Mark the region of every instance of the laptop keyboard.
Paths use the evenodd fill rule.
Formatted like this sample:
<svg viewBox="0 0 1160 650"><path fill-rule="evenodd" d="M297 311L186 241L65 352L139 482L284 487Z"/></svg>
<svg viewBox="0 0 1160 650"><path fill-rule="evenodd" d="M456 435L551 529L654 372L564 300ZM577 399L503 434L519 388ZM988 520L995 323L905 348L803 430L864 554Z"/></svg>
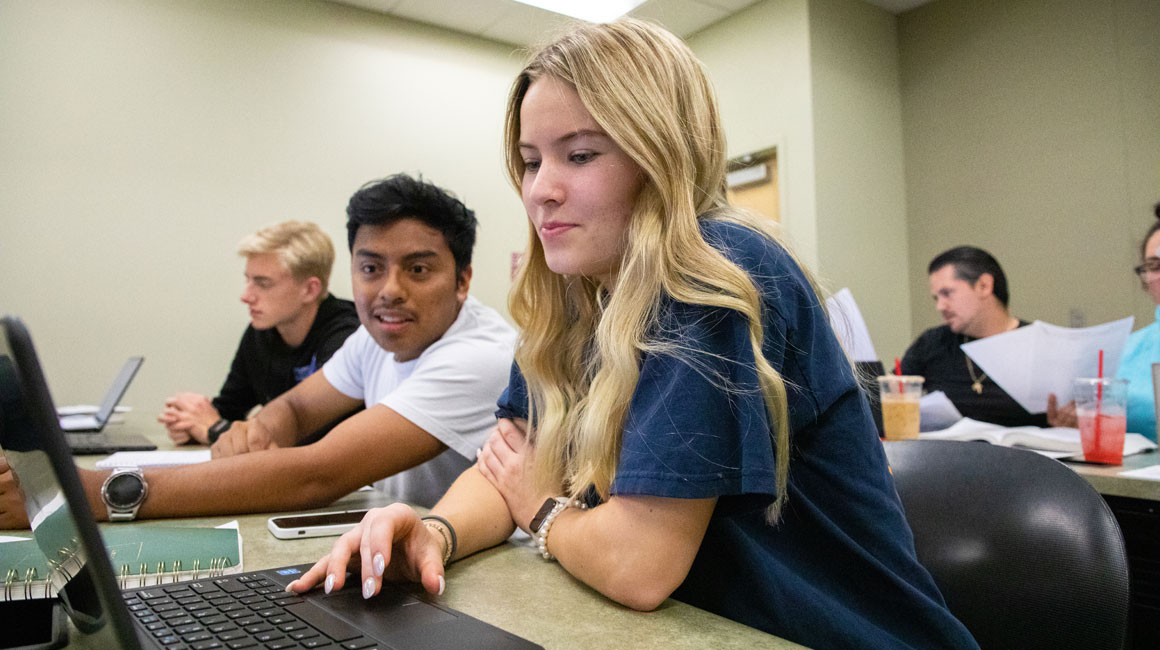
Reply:
<svg viewBox="0 0 1160 650"><path fill-rule="evenodd" d="M125 603L133 615L139 634L153 639L168 650L254 649L279 650L290 648L324 648L354 650L367 650L384 647L344 621L288 592L267 578L255 573L129 590L124 592Z"/></svg>

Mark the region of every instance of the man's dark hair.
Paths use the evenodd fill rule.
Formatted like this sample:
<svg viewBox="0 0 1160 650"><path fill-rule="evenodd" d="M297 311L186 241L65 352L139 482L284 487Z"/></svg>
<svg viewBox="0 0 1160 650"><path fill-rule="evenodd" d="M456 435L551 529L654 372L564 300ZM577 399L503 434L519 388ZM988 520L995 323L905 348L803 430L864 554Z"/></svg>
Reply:
<svg viewBox="0 0 1160 650"><path fill-rule="evenodd" d="M967 282L973 286L983 274L990 274L993 279L993 294L1005 308L1008 304L1009 296L1006 277L996 259L986 251L979 248L968 246L960 246L946 251L935 257L928 266L928 275L936 272L948 265L953 265L957 279Z"/></svg>
<svg viewBox="0 0 1160 650"><path fill-rule="evenodd" d="M455 261L457 275L462 274L470 264L478 225L475 214L450 193L431 183L401 173L365 184L351 198L347 207L348 248L352 251L358 228L364 225L388 226L402 219L413 218L441 232Z"/></svg>
<svg viewBox="0 0 1160 650"><path fill-rule="evenodd" d="M1147 242L1155 232L1160 231L1160 203L1157 203L1154 208L1156 219L1144 236L1141 242L1140 247L1141 252L1140 259L1142 263L1148 256L1146 249Z"/></svg>

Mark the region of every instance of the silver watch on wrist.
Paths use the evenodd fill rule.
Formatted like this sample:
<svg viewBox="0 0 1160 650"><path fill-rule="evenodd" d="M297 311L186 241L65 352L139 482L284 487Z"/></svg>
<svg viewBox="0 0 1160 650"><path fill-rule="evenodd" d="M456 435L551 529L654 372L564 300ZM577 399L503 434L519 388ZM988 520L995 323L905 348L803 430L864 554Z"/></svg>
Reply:
<svg viewBox="0 0 1160 650"><path fill-rule="evenodd" d="M135 467L121 467L114 469L101 485L101 497L107 508L108 520L112 522L134 520L141 505L144 501L148 493L148 485L141 470Z"/></svg>

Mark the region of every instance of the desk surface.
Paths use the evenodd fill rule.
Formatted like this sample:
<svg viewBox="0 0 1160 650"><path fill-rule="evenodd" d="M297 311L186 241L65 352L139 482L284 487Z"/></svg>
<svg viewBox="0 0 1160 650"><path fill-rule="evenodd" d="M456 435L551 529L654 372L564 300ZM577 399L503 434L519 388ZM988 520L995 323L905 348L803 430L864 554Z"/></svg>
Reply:
<svg viewBox="0 0 1160 650"><path fill-rule="evenodd" d="M448 606L550 648L616 647L737 650L798 648L803 647L670 598L653 612L643 613L621 607L570 576L556 563L543 561L533 547L509 542L452 564L447 571L447 586L441 601ZM173 524L215 526L237 518L243 541L244 570L254 570L315 561L330 549L335 537L279 540L266 530L267 514L178 520L156 520L122 525L144 526ZM321 510L346 509L387 505L381 493L364 491L352 494ZM132 426L158 442L160 449L172 448L167 439L161 442L164 431L158 426ZM94 648L74 632L70 648ZM78 457L78 465L91 467L100 457ZM139 425L141 420L135 416L131 425Z"/></svg>
<svg viewBox="0 0 1160 650"><path fill-rule="evenodd" d="M1083 477L1100 493L1106 495L1160 501L1160 481L1119 476L1120 472L1148 467L1160 464L1160 452L1153 451L1125 457L1121 466L1115 466L1070 462L1064 463Z"/></svg>

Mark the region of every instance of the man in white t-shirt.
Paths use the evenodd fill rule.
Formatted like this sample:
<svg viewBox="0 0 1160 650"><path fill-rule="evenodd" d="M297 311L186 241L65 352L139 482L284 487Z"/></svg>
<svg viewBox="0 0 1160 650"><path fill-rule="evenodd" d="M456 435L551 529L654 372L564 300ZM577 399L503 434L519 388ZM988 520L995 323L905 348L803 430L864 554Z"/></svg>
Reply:
<svg viewBox="0 0 1160 650"><path fill-rule="evenodd" d="M319 371L266 405L250 420L237 422L212 445L214 461L195 465L147 470L139 480L108 481L109 472L83 472L83 479L95 512L116 519L273 511L319 507L372 481L398 499L430 507L458 475L472 464L493 425L496 400L507 384L516 334L500 315L468 295L476 222L473 212L439 187L401 174L363 186L349 201L347 229L352 259L353 296L361 326ZM303 436L360 405L367 408L343 421L320 441L296 448L295 443ZM139 504L125 506L136 494L142 492Z"/></svg>

